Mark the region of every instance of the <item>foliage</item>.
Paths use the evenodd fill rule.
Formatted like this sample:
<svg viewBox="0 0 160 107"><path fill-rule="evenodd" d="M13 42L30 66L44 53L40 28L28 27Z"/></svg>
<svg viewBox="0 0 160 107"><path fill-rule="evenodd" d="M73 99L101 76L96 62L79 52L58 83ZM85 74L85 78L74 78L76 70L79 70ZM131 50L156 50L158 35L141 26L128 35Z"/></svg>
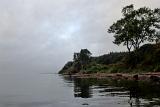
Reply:
<svg viewBox="0 0 160 107"><path fill-rule="evenodd" d="M136 10L134 10L134 6L132 5L131 5L124 7L122 10L123 17L112 25L110 27L108 30L109 33L114 33L114 37L115 39L113 43L117 44L118 45L122 44L127 46L128 51L130 52L133 46L134 50L140 49L139 48L140 46L143 42L148 41L150 42L157 41L158 38L159 40L159 36L158 29L160 29L160 9L157 8L153 10L149 8L145 7L140 8Z"/></svg>
<svg viewBox="0 0 160 107"><path fill-rule="evenodd" d="M108 54L107 54L97 57L93 58L94 61L99 64L106 64L106 65L110 64L114 64L122 61L124 57L125 57L127 53L125 52L112 52Z"/></svg>
<svg viewBox="0 0 160 107"><path fill-rule="evenodd" d="M146 44L142 46L137 50L137 54L135 55L133 50L129 55L127 52L111 52L111 53L96 57L91 57L89 54L89 59L88 59L84 69L83 69L81 64L82 64L80 59L77 59L72 62L68 62L63 68L60 73L75 73L79 72L88 73L107 72L109 73L124 72L147 72L156 71L154 72L160 71L160 43L156 43L158 44Z"/></svg>
<svg viewBox="0 0 160 107"><path fill-rule="evenodd" d="M91 56L91 52L87 49L81 49L80 53L74 53L73 59L75 63L78 63L75 65L78 65L74 67L76 68L80 68L78 70L82 69L86 69L84 68L88 65L86 64L89 64Z"/></svg>
<svg viewBox="0 0 160 107"><path fill-rule="evenodd" d="M61 69L59 73L61 74L65 73L68 69L72 67L73 63L74 62L70 61L66 63L62 69L62 71Z"/></svg>
<svg viewBox="0 0 160 107"><path fill-rule="evenodd" d="M86 69L86 73L93 73L102 72L106 72L108 70L108 66L107 65L97 64L95 65L91 65Z"/></svg>
<svg viewBox="0 0 160 107"><path fill-rule="evenodd" d="M65 65L59 73L61 74L66 73L73 74L71 73L76 73L83 69L86 69L87 65L90 63L91 59L91 52L87 49L80 49L82 50L78 53L74 53L73 57L73 61L71 61L66 64Z"/></svg>

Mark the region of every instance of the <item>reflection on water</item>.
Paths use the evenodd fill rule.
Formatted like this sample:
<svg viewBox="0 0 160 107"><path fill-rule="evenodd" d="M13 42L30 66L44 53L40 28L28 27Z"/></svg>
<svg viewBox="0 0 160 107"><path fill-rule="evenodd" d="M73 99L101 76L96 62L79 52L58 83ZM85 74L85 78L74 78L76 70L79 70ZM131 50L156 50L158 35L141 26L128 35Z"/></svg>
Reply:
<svg viewBox="0 0 160 107"><path fill-rule="evenodd" d="M130 94L130 98L129 103L131 107L133 106L133 98L135 98L135 103L136 107L140 107L140 103L139 96L140 91L138 83L138 81L133 81L132 85L130 86L132 87L129 87Z"/></svg>
<svg viewBox="0 0 160 107"><path fill-rule="evenodd" d="M79 78L65 77L64 79L73 83L74 85L74 90L73 88L74 93L74 97L83 98L91 98L89 99L98 98L107 98L114 99L114 100L119 106L142 107L160 107L160 102L159 97L160 99L160 92L159 94L160 89L160 85L158 84L153 83L149 82L140 82L135 80L135 81L118 80L106 79L85 79ZM121 102L120 100L121 98ZM114 107L114 105L112 106Z"/></svg>
<svg viewBox="0 0 160 107"><path fill-rule="evenodd" d="M76 79L74 82L74 96L76 97L89 98L91 97L91 92L92 94L91 90L92 91L88 83L84 81L81 79Z"/></svg>

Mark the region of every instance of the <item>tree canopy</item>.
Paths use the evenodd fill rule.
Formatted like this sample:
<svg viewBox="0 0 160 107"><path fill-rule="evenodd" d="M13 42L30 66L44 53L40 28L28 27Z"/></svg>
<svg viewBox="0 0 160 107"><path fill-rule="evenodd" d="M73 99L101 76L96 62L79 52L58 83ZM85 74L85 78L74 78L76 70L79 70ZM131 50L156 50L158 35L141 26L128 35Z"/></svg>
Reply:
<svg viewBox="0 0 160 107"><path fill-rule="evenodd" d="M87 49L80 49L82 50L78 53L74 53L73 58L73 59L75 63L75 67L81 69L81 67L84 68L85 68L85 67L90 61L91 55L92 55L90 51Z"/></svg>
<svg viewBox="0 0 160 107"><path fill-rule="evenodd" d="M155 41L159 41L159 35L158 31L160 28L160 9L158 8L157 8L153 10L147 7L143 7L136 10L135 10L133 5L131 3L131 5L124 7L122 10L123 17L112 24L108 30L109 33L114 33L114 38L116 39L112 42L118 45L122 44L127 46L128 51L130 52L132 48L135 50L139 49L140 45L146 41L152 42Z"/></svg>

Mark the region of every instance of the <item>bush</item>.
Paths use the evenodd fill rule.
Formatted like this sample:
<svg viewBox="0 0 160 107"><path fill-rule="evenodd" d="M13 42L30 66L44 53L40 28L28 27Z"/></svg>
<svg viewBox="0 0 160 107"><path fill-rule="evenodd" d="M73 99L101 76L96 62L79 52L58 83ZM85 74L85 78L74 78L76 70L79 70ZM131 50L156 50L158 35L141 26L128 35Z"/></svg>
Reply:
<svg viewBox="0 0 160 107"><path fill-rule="evenodd" d="M98 64L88 67L86 71L92 73L100 72L104 72L108 70L108 67L105 65Z"/></svg>

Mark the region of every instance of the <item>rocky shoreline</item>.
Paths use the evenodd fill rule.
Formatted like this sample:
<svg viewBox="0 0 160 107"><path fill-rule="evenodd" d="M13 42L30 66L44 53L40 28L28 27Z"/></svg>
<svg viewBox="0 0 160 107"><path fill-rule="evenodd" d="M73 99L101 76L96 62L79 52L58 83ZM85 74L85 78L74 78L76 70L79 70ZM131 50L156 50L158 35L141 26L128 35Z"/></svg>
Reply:
<svg viewBox="0 0 160 107"><path fill-rule="evenodd" d="M68 75L73 77L80 78L92 78L101 79L110 78L115 79L119 80L117 79L131 80L146 81L151 81L155 82L160 83L160 72L156 72L152 73L154 72L150 72L148 73L94 73L90 74L78 73L74 74L70 75L72 74Z"/></svg>

